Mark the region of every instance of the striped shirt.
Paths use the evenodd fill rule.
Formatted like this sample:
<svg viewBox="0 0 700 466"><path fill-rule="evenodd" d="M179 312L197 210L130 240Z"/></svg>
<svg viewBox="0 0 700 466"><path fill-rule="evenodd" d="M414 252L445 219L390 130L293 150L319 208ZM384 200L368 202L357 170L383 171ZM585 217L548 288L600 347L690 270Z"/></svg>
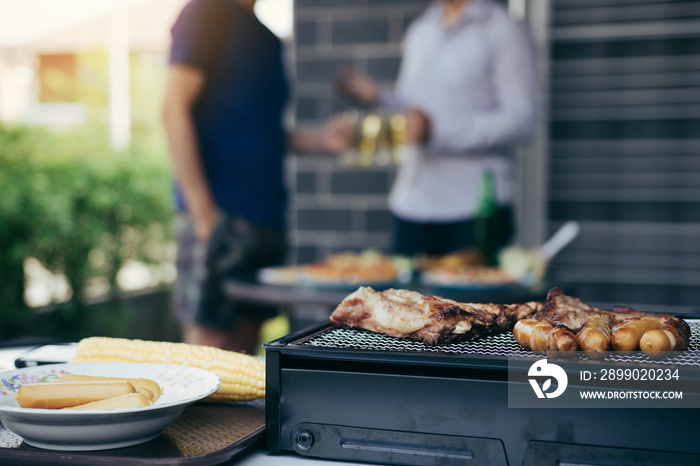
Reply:
<svg viewBox="0 0 700 466"><path fill-rule="evenodd" d="M390 209L398 218L419 222L448 222L472 218L476 209L482 173L489 169L494 176L497 201L502 207L511 204L511 160L508 147L533 135L537 125L536 118L538 101L532 44L522 26L509 17L504 8L490 0L474 0L466 4L457 24L448 29L443 19L443 5L436 1L409 27L404 39L403 58L394 90L383 92L382 105L395 111L413 105L426 112L431 121L431 138L425 146L410 148L408 160L401 166L389 198Z"/></svg>

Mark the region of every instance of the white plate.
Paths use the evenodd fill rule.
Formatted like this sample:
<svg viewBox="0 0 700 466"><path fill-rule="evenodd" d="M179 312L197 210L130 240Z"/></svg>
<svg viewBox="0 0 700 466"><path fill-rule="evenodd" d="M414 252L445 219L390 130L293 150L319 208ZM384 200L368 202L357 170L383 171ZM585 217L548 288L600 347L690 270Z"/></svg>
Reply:
<svg viewBox="0 0 700 466"><path fill-rule="evenodd" d="M302 271L300 267L290 266L282 266L278 267L268 267L257 270L257 279L260 283L272 285L298 285L301 279Z"/></svg>
<svg viewBox="0 0 700 466"><path fill-rule="evenodd" d="M409 270L400 269L395 277L389 279L377 280L365 280L359 279L355 280L347 279L326 279L310 274L306 273L302 275L301 284L312 288L333 289L356 289L361 286L367 286L379 289L383 289L403 286L410 282L412 277L412 272Z"/></svg>
<svg viewBox="0 0 700 466"><path fill-rule="evenodd" d="M493 280L493 281L473 279L437 272L424 271L420 275L419 281L423 285L439 288L459 290L472 290L476 291L483 290L507 290L531 287L534 283L531 274L520 280L504 281Z"/></svg>
<svg viewBox="0 0 700 466"><path fill-rule="evenodd" d="M125 447L145 442L155 438L169 425L175 421L187 406L215 392L221 383L218 376L206 370L178 365L135 363L75 363L71 364L59 364L30 367L0 373L0 420L8 430L22 437L26 443L34 447L55 450L86 451ZM80 411L21 408L15 398L18 389L24 383L47 383L66 373L111 377L148 378L158 382L163 389L163 393L153 406L112 410L98 410Z"/></svg>

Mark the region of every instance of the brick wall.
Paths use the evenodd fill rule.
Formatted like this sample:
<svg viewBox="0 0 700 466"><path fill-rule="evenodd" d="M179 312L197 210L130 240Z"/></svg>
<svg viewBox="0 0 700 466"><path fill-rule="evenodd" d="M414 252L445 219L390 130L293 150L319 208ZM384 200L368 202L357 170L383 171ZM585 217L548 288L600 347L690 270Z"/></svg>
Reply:
<svg viewBox="0 0 700 466"><path fill-rule="evenodd" d="M346 63L365 71L385 85L392 86L399 67L401 38L407 24L424 10L430 0L294 0L295 25L292 69L295 125L313 126L322 124L332 115L352 107L351 103L334 93L330 83L340 65ZM330 253L346 250L360 250L371 247L386 251L391 247L392 219L387 209L387 195L395 174L393 167L375 167L367 169L343 168L335 157L319 155L292 157L288 163L288 184L290 191L289 239L292 250L291 262L302 263L321 258Z"/></svg>
<svg viewBox="0 0 700 466"><path fill-rule="evenodd" d="M700 298L700 156L700 106L698 76L700 69L700 1L559 0L552 2L551 28L550 149L549 218L551 226L573 219L581 223L581 236L552 262L551 271L563 286L575 289L582 298L601 307L622 304L653 312L698 314Z"/></svg>

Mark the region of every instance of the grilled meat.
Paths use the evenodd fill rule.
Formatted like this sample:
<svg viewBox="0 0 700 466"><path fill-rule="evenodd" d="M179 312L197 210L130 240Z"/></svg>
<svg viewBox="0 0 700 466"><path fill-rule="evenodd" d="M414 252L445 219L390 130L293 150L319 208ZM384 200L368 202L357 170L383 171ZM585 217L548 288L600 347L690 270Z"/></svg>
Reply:
<svg viewBox="0 0 700 466"><path fill-rule="evenodd" d="M460 303L452 300L434 296L425 296L414 291L398 289L390 289L380 292L368 287L361 287L344 299L331 315L331 321L341 326L364 329L396 337L400 337L423 341L427 346L471 339L489 334L509 331L517 320L527 317L541 308L541 303L532 303L511 305Z"/></svg>
<svg viewBox="0 0 700 466"><path fill-rule="evenodd" d="M617 306L611 311L595 308L577 298L565 295L561 289L553 288L549 292L542 310L534 314L531 319L518 321L514 329L514 336L521 345L527 348L548 353L558 351L574 351L580 348L593 358L602 357L607 350L626 351L638 349L646 333L660 329L664 334L663 339L660 335L654 341L660 343L642 345L642 349L651 354L660 355L667 351L679 351L687 348L690 330L686 322L679 318L668 314L651 314L635 310L628 307ZM572 344L571 338L574 333L577 345ZM536 325L541 322L550 326Z"/></svg>
<svg viewBox="0 0 700 466"><path fill-rule="evenodd" d="M513 333L516 340L525 348L538 352L543 352L547 353L560 352L565 355L580 348L575 334L565 326L561 325L553 325L545 321L540 321L530 318L520 320L514 325Z"/></svg>

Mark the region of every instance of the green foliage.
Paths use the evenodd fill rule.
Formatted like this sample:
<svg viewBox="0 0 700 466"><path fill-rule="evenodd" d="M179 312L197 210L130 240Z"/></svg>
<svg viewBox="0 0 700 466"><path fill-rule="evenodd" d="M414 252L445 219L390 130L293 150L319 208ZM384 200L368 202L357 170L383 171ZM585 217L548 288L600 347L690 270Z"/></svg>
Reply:
<svg viewBox="0 0 700 466"><path fill-rule="evenodd" d="M160 264L167 259L163 244L169 240L172 213L170 195L170 173L167 161L162 155L136 149L128 153L115 153L106 146L106 135L93 131L54 134L36 128L0 126L0 266L0 339L19 333L31 326L33 313L24 302L24 261L30 257L37 258L51 272L65 274L73 292L70 301L56 305L61 322L71 333L68 337L80 337L80 326L90 321L91 317L86 310L85 286L93 279L102 278L110 284L115 302L120 298L115 284L118 270L127 259Z"/></svg>

